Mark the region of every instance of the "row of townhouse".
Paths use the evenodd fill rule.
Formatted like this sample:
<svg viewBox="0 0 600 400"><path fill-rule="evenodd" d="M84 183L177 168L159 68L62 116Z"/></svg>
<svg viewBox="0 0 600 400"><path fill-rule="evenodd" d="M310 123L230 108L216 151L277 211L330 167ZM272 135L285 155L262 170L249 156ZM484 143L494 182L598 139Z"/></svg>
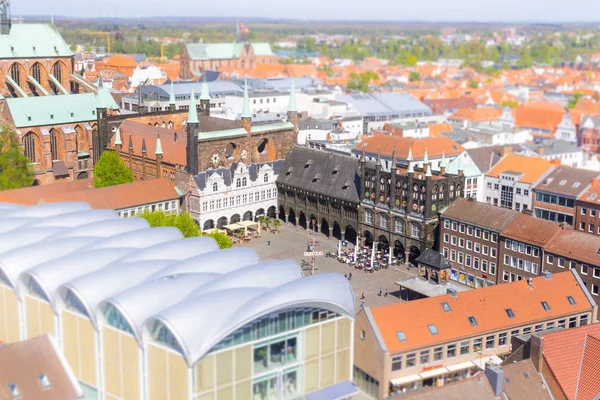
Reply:
<svg viewBox="0 0 600 400"><path fill-rule="evenodd" d="M512 346L513 338L550 329L570 329L590 324L595 321L597 310L596 302L582 283L576 270L555 274L548 272L541 277L495 286L461 292L451 291L445 295L378 307L364 307L357 313L354 336L354 379L357 386L374 398L386 398L404 394L430 387L437 387L477 375L488 364L498 364L513 351Z"/></svg>
<svg viewBox="0 0 600 400"><path fill-rule="evenodd" d="M568 269L576 269L581 275L584 284L595 297L600 294L600 245L596 237L571 228L565 223L560 224L533 217L530 212L518 212L460 198L447 208L440 216L438 243L439 251L453 264L448 278L474 288L527 279L541 275L544 271L559 272Z"/></svg>

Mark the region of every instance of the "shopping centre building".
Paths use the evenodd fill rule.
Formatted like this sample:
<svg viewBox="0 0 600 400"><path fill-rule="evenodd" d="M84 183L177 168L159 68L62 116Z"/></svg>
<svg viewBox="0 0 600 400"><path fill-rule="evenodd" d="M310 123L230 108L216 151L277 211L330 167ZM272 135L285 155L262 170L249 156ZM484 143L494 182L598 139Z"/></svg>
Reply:
<svg viewBox="0 0 600 400"><path fill-rule="evenodd" d="M348 281L338 274L321 274L304 278L297 263L285 260L261 262L253 250L242 248L220 250L214 240L208 237L184 238L176 228L150 228L144 219L122 219L113 211L92 209L85 203L51 203L28 207L0 203L0 342L12 343L49 333L54 335L88 399L292 399L311 393L327 399L327 389L346 396L352 391L354 296Z"/></svg>

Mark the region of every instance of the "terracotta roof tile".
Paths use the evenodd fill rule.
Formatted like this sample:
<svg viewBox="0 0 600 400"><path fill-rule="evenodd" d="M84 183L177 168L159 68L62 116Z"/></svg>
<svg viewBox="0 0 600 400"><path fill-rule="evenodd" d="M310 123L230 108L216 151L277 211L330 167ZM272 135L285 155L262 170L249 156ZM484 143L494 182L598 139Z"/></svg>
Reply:
<svg viewBox="0 0 600 400"><path fill-rule="evenodd" d="M502 173L510 171L523 174L519 181L524 183L533 184L538 180L553 167L552 163L540 157L531 157L512 154L506 156L489 171L486 175L492 177L498 177Z"/></svg>
<svg viewBox="0 0 600 400"><path fill-rule="evenodd" d="M460 197L450 204L443 212L443 217L460 221L500 232L507 228L519 214L518 212L500 207L494 206L481 202L473 201Z"/></svg>
<svg viewBox="0 0 600 400"><path fill-rule="evenodd" d="M555 274L548 280L543 277L532 278L532 290L526 280L461 292L454 298L448 295L394 304L370 309L371 313L383 340L390 353L397 353L434 345L470 336L482 335L486 333L534 323L538 321L565 316L574 313L589 310L593 307L571 271ZM427 327L434 323L439 334L432 335ZM403 330L407 340L401 342L395 334ZM441 305L442 301L450 304L451 312L445 312ZM510 319L504 309L511 308L516 317ZM474 315L478 325L473 327L467 318ZM545 311L541 304L545 300L550 306L550 310ZM571 305L566 296L573 296L577 304Z"/></svg>
<svg viewBox="0 0 600 400"><path fill-rule="evenodd" d="M0 192L0 202L16 203L26 205L33 205L43 203L48 203L72 201L81 201L89 203L93 209L120 209L147 204L177 199L180 197L174 187L173 183L167 179L158 179L142 181L138 181L128 184L117 185L103 188L93 188L93 180L89 179L52 185L42 185Z"/></svg>
<svg viewBox="0 0 600 400"><path fill-rule="evenodd" d="M546 247L546 251L569 258L575 259L587 264L600 266L600 255L598 252L600 249L600 241L597 236L571 229L562 229L549 242Z"/></svg>
<svg viewBox="0 0 600 400"><path fill-rule="evenodd" d="M491 122L499 120L502 113L502 109L498 108L490 107L480 107L473 109L461 109L447 118L450 120L462 121L479 122Z"/></svg>
<svg viewBox="0 0 600 400"><path fill-rule="evenodd" d="M563 391L568 399L592 400L596 394L600 392L600 382L598 378L598 369L600 357L600 347L598 343L600 336L600 324L596 324L550 333L543 336L543 356ZM580 394L578 388L582 389Z"/></svg>
<svg viewBox="0 0 600 400"><path fill-rule="evenodd" d="M553 134L566 112L562 106L558 104L546 102L531 102L529 103L523 103L512 112L515 118L515 125L520 128L532 128L544 130L548 130Z"/></svg>
<svg viewBox="0 0 600 400"><path fill-rule="evenodd" d="M518 213L509 226L504 230L503 235L509 238L518 240L537 245L542 247L549 243L558 233L562 229L558 223Z"/></svg>
<svg viewBox="0 0 600 400"><path fill-rule="evenodd" d="M426 149L429 157L437 158L442 156L442 152L447 156L454 156L460 154L463 150L462 146L445 136L424 138L420 139L399 137L385 134L375 134L371 137L368 137L354 148L354 152L362 152L363 145L365 145L365 152L372 154L376 154L380 150L382 156L391 157L394 147L396 147L397 155L398 159L406 159L410 148L412 147L412 154L415 160L422 160Z"/></svg>

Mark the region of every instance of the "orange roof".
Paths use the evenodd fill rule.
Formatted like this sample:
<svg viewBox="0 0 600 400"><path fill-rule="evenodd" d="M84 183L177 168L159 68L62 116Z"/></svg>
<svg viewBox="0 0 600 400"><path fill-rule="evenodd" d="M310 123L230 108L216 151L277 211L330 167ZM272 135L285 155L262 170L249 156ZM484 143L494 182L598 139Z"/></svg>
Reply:
<svg viewBox="0 0 600 400"><path fill-rule="evenodd" d="M509 154L503 158L500 162L495 165L493 169L486 174L486 176L497 177L502 173L510 171L524 174L518 181L525 183L532 184L538 180L548 171L553 167L552 163L540 157L531 157L513 154Z"/></svg>
<svg viewBox="0 0 600 400"><path fill-rule="evenodd" d="M502 109L498 108L490 107L477 107L479 108L472 109L468 108L459 110L448 118L450 120L464 121L477 122L491 122L499 120L499 119L502 114Z"/></svg>
<svg viewBox="0 0 600 400"><path fill-rule="evenodd" d="M167 75L168 79L174 81L179 79L180 69L180 63L178 62L170 62L172 63L167 63L157 64L158 67L164 70Z"/></svg>
<svg viewBox="0 0 600 400"><path fill-rule="evenodd" d="M136 68L137 64L134 59L130 56L121 54L116 54L107 59L104 59L102 62L110 66L119 67L131 67Z"/></svg>
<svg viewBox="0 0 600 400"><path fill-rule="evenodd" d="M576 399L581 400L593 400L600 391L600 382L597 378L600 371L600 323L551 333L543 335L543 355L545 360L565 395L570 400Z"/></svg>
<svg viewBox="0 0 600 400"><path fill-rule="evenodd" d="M314 65L310 64L288 64L285 69L289 77L299 77L303 76L316 77L317 71Z"/></svg>
<svg viewBox="0 0 600 400"><path fill-rule="evenodd" d="M532 280L532 289L528 286L528 282L524 280L472 290L459 292L457 296L446 295L368 309L389 352L398 353L471 337L531 324L541 321L591 310L592 306L587 299L586 294L571 270L553 275L549 280L539 276ZM427 327L433 323L439 333L433 336ZM447 302L452 310L448 312L444 311L441 302ZM400 331L404 332L406 340L401 342L396 335ZM467 318L471 316L475 317L477 325L473 327ZM541 304L545 300L551 309L545 312ZM509 318L505 310L511 308L515 318ZM572 296L577 304L571 305L566 296Z"/></svg>
<svg viewBox="0 0 600 400"><path fill-rule="evenodd" d="M515 125L520 128L532 128L551 131L549 132L553 133L561 121L566 112L564 108L559 104L547 102L531 102L527 103L523 103L512 112L515 118Z"/></svg>
<svg viewBox="0 0 600 400"><path fill-rule="evenodd" d="M93 179L79 180L52 185L42 185L0 192L0 201L28 205L34 205L42 203L48 203L74 201L80 201L88 203L94 209L120 209L175 199L180 197L170 180L161 178L161 179L142 180L131 183L100 188L93 188Z"/></svg>
<svg viewBox="0 0 600 400"><path fill-rule="evenodd" d="M432 137L438 137L440 133L454 132L453 131L451 124L447 122L444 123L436 123L428 124L429 130L429 136Z"/></svg>
<svg viewBox="0 0 600 400"><path fill-rule="evenodd" d="M446 156L459 155L463 150L462 146L450 139L444 136L423 138L419 139L415 138L408 138L388 135L386 134L376 134L365 139L354 148L355 152L361 153L364 145L365 152L374 155L380 151L382 156L391 157L394 148L396 148L398 159L406 159L410 148L412 148L412 153L414 160L423 160L426 149L430 158L436 158L441 157L444 153Z"/></svg>

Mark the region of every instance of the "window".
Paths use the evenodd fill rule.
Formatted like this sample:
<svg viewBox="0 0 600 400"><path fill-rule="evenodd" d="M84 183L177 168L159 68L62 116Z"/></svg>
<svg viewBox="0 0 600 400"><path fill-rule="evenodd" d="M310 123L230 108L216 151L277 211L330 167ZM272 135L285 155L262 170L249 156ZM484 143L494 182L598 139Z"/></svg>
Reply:
<svg viewBox="0 0 600 400"><path fill-rule="evenodd" d="M583 326L584 326L588 324L588 316L586 315L582 315L580 318L580 324L578 325Z"/></svg>
<svg viewBox="0 0 600 400"><path fill-rule="evenodd" d="M435 361L442 360L443 358L443 347L438 347L434 349L434 353L433 360Z"/></svg>
<svg viewBox="0 0 600 400"><path fill-rule="evenodd" d="M32 163L36 163L36 137L34 133L30 132L23 137L24 154L31 162Z"/></svg>
<svg viewBox="0 0 600 400"><path fill-rule="evenodd" d="M498 346L506 346L507 344L507 333L505 332L499 334L498 342Z"/></svg>
<svg viewBox="0 0 600 400"><path fill-rule="evenodd" d="M471 263L472 257L470 254L467 254L465 258L465 266L470 267L471 267Z"/></svg>
<svg viewBox="0 0 600 400"><path fill-rule="evenodd" d="M473 316L469 316L468 318L469 322L471 325L472 326L477 326L478 324L476 318Z"/></svg>
<svg viewBox="0 0 600 400"><path fill-rule="evenodd" d="M596 278L600 278L600 268L594 268L593 271L593 276Z"/></svg>
<svg viewBox="0 0 600 400"><path fill-rule="evenodd" d="M412 224L412 236L416 238L419 238L420 236L420 225L414 222Z"/></svg>
<svg viewBox="0 0 600 400"><path fill-rule="evenodd" d="M433 324L427 325L431 335L437 335L438 333L437 327Z"/></svg>
<svg viewBox="0 0 600 400"><path fill-rule="evenodd" d="M372 224L373 222L373 215L372 211L368 210L365 213L365 222L369 224Z"/></svg>
<svg viewBox="0 0 600 400"><path fill-rule="evenodd" d="M523 334L525 334L523 335L530 334L532 329L531 327L527 327L523 329Z"/></svg>
<svg viewBox="0 0 600 400"><path fill-rule="evenodd" d="M405 331L399 331L397 332L396 333L397 337L400 342L402 342L406 341L406 336L404 332Z"/></svg>
<svg viewBox="0 0 600 400"><path fill-rule="evenodd" d="M539 332L543 330L543 324L539 324L535 326L534 330L535 332Z"/></svg>
<svg viewBox="0 0 600 400"><path fill-rule="evenodd" d="M398 233L404 234L404 223L401 219L397 218L395 220L395 232ZM445 238L446 237L449 235L445 234Z"/></svg>
<svg viewBox="0 0 600 400"><path fill-rule="evenodd" d="M55 130L51 130L50 133L50 147L52 160L59 160L58 147L58 138L56 133Z"/></svg>
<svg viewBox="0 0 600 400"><path fill-rule="evenodd" d="M457 262L462 265L464 262L464 253L460 252L458 254L458 260Z"/></svg>
<svg viewBox="0 0 600 400"><path fill-rule="evenodd" d="M592 294L597 296L599 292L599 286L594 284L592 284L591 287L591 292Z"/></svg>
<svg viewBox="0 0 600 400"><path fill-rule="evenodd" d="M215 181L215 183L213 183L212 187L212 191L215 192L219 191L218 190L218 185Z"/></svg>
<svg viewBox="0 0 600 400"><path fill-rule="evenodd" d="M465 246L465 240L463 238L459 238L459 247L464 248Z"/></svg>
<svg viewBox="0 0 600 400"><path fill-rule="evenodd" d="M470 347L470 341L462 341L460 345L460 355L465 355L469 353Z"/></svg>
<svg viewBox="0 0 600 400"><path fill-rule="evenodd" d="M449 229L451 224L450 221L451 220L445 219L444 222L444 227L445 229Z"/></svg>
<svg viewBox="0 0 600 400"><path fill-rule="evenodd" d="M453 221L452 224L452 230L455 231L457 230L458 224L456 221Z"/></svg>
<svg viewBox="0 0 600 400"><path fill-rule="evenodd" d="M450 260L454 262L455 260L456 262L456 250L452 249L451 252L450 256Z"/></svg>
<svg viewBox="0 0 600 400"><path fill-rule="evenodd" d="M541 304L544 310L546 311L550 310L550 308L547 302L546 301L542 301Z"/></svg>
<svg viewBox="0 0 600 400"><path fill-rule="evenodd" d="M430 359L430 352L429 350L425 350L420 352L420 363L421 365L429 363Z"/></svg>
<svg viewBox="0 0 600 400"><path fill-rule="evenodd" d="M447 346L447 358L452 358L456 356L456 344L452 344Z"/></svg>
<svg viewBox="0 0 600 400"><path fill-rule="evenodd" d="M493 335L491 335L486 337L486 349L493 349L495 346L495 336Z"/></svg>
<svg viewBox="0 0 600 400"><path fill-rule="evenodd" d="M361 340L365 340L366 336L366 332L363 330L361 330L360 336Z"/></svg>
<svg viewBox="0 0 600 400"><path fill-rule="evenodd" d="M474 251L478 253L480 253L481 249L481 244L477 242L475 242L474 247Z"/></svg>
<svg viewBox="0 0 600 400"><path fill-rule="evenodd" d="M576 303L575 299L571 296L567 296L567 299L570 305L575 305Z"/></svg>
<svg viewBox="0 0 600 400"><path fill-rule="evenodd" d="M11 393L12 397L16 399L17 398L21 397L21 393L19 387L18 389L18 385L14 383L9 383L8 386Z"/></svg>
<svg viewBox="0 0 600 400"><path fill-rule="evenodd" d="M511 338L515 336L518 336L520 334L520 330L518 329L511 331Z"/></svg>
<svg viewBox="0 0 600 400"><path fill-rule="evenodd" d="M465 225L461 223L459 226L459 232L461 233L465 233Z"/></svg>
<svg viewBox="0 0 600 400"><path fill-rule="evenodd" d="M551 265L553 264L554 260L554 256L550 254L548 254L547 257L547 263Z"/></svg>
<svg viewBox="0 0 600 400"><path fill-rule="evenodd" d="M581 207L581 213L582 215L586 215L587 211L587 208L585 207Z"/></svg>
<svg viewBox="0 0 600 400"><path fill-rule="evenodd" d="M566 326L566 320L564 319L560 320L559 319L557 327L559 328L563 328L563 330Z"/></svg>
<svg viewBox="0 0 600 400"><path fill-rule="evenodd" d="M549 322L546 324L546 328L549 329L553 329L555 327L555 323L554 321L550 321L552 322Z"/></svg>
<svg viewBox="0 0 600 400"><path fill-rule="evenodd" d="M450 305L446 302L442 302L441 304L444 311L446 312L450 312L451 310L451 309Z"/></svg>
<svg viewBox="0 0 600 400"><path fill-rule="evenodd" d="M569 328L575 328L577 325L577 317L570 317L569 320Z"/></svg>
<svg viewBox="0 0 600 400"><path fill-rule="evenodd" d="M504 265L510 265L510 256L505 254L504 257Z"/></svg>
<svg viewBox="0 0 600 400"><path fill-rule="evenodd" d="M406 356L406 368L414 367L416 364L416 353L411 353Z"/></svg>
<svg viewBox="0 0 600 400"><path fill-rule="evenodd" d="M478 339L474 339L473 346L473 352L477 352L481 350L482 348L482 338L476 338Z"/></svg>
<svg viewBox="0 0 600 400"><path fill-rule="evenodd" d="M448 234L444 234L443 238L444 237L443 241L444 239L444 243L449 243L449 236Z"/></svg>
<svg viewBox="0 0 600 400"><path fill-rule="evenodd" d="M479 265L480 259L476 257L474 258L473 267L474 269L479 270Z"/></svg>
<svg viewBox="0 0 600 400"><path fill-rule="evenodd" d="M513 318L515 317L514 313L512 309L508 308L509 309L505 309L506 312L509 318Z"/></svg>
<svg viewBox="0 0 600 400"><path fill-rule="evenodd" d="M472 226L468 226L467 230L467 234L470 236L473 236L473 230L474 230Z"/></svg>
<svg viewBox="0 0 600 400"><path fill-rule="evenodd" d="M402 356L400 355L401 356L396 356L392 358L392 371L397 371L402 369Z"/></svg>
<svg viewBox="0 0 600 400"><path fill-rule="evenodd" d="M388 227L388 217L384 214L380 214L380 227L383 229L387 229Z"/></svg>
<svg viewBox="0 0 600 400"><path fill-rule="evenodd" d="M497 249L493 247L491 248L490 249L490 255L492 258L496 258L497 256Z"/></svg>
<svg viewBox="0 0 600 400"><path fill-rule="evenodd" d="M241 186L241 180L242 179L238 178L236 180L236 188L240 188Z"/></svg>
<svg viewBox="0 0 600 400"><path fill-rule="evenodd" d="M467 250L472 250L472 246L473 244L471 240L467 240L466 245Z"/></svg>
<svg viewBox="0 0 600 400"><path fill-rule="evenodd" d="M487 272L487 265L488 267L487 262L488 264L487 260L483 259L481 261L481 271L483 272Z"/></svg>
<svg viewBox="0 0 600 400"><path fill-rule="evenodd" d="M475 237L480 238L481 236L481 229L477 228L475 230Z"/></svg>
<svg viewBox="0 0 600 400"><path fill-rule="evenodd" d="M565 266L565 259L561 257L559 257L558 260L558 265L560 268L564 268Z"/></svg>
<svg viewBox="0 0 600 400"><path fill-rule="evenodd" d="M505 242L505 248L510 250L511 246L511 241L510 239L506 239Z"/></svg>

